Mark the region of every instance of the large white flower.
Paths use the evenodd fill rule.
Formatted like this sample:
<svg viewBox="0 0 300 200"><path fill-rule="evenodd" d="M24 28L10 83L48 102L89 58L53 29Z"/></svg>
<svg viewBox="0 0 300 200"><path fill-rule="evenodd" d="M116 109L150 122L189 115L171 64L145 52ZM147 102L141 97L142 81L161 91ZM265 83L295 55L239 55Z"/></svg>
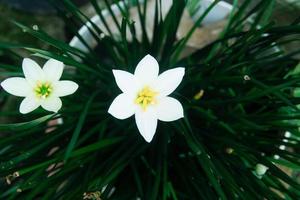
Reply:
<svg viewBox="0 0 300 200"><path fill-rule="evenodd" d="M159 120L167 122L173 121L183 117L183 109L181 103L177 100L171 97L168 97L178 86L181 82L185 72L185 69L181 67L168 70L159 75L159 66L155 58L149 55L147 55L139 62L135 70L134 74L120 70L113 70L114 77L118 86L123 93L117 96L112 103L108 111L112 115L116 118L121 119L125 119L130 117L135 114L135 118L138 129L140 133L148 143L151 141L156 131L157 125L157 121Z"/></svg>
<svg viewBox="0 0 300 200"><path fill-rule="evenodd" d="M78 85L74 82L65 80L59 81L61 77L63 71L64 65L63 63L54 59L48 60L42 68L34 61L28 58L25 58L22 63L22 67L25 78L18 77L14 77L4 80L1 84L4 90L13 95L21 97L25 97L21 104L19 109L22 114L28 113L34 110L40 106L46 110L56 112L61 108L62 104L60 97L66 96L74 93L78 89Z"/></svg>

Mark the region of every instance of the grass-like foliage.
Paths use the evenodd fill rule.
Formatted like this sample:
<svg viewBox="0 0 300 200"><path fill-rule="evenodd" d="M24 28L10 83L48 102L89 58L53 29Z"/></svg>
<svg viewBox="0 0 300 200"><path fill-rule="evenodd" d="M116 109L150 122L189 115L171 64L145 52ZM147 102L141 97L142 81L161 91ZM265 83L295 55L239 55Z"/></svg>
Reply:
<svg viewBox="0 0 300 200"><path fill-rule="evenodd" d="M300 19L285 26L276 26L270 19L275 0L260 0L252 7L249 0L238 6L238 0L234 1L234 8L224 29L216 41L183 57L182 54L191 35L215 3L199 19L183 39L177 40L176 33L186 5L185 0L174 0L171 8L165 18L160 17L162 1L156 0L154 19L153 40L147 31L145 13L147 2L133 1L138 7L142 36L140 40L136 38L136 23L131 20L129 11L131 4L116 7L123 17L122 23L115 21L118 32L109 31L112 24L108 24L100 6L96 0L89 0L106 27L108 33L103 37L102 30L90 21L90 30L98 45L96 49L91 49L88 53L70 46L68 42L56 40L42 31L14 22L25 34L29 34L51 45L51 50L39 49L29 44L16 44L0 43L0 47L11 61L6 63L1 62L1 78L13 76L22 76L21 63L22 57L14 50L20 48L26 50L36 57L57 59L72 67L64 72L63 79L72 80L79 84L79 90L74 94L63 99L63 108L55 115L42 110L37 110L24 116L18 112L19 98L14 98L2 90L0 94L1 105L0 146L0 175L2 179L0 186L0 199L65 199L82 199L84 193L89 193L95 199L138 199L196 199L300 199L300 185L283 168L300 169L299 123L300 115L298 105L300 101L297 89L300 85L298 60L292 57L300 51L285 52L280 46L300 39ZM169 123L160 122L155 137L151 143L146 143L140 135L133 118L120 121L106 113L113 99L120 93L113 76L112 69L120 69L133 72L137 64L146 54L150 54L158 59L161 71L180 66L186 68L186 74L181 84L173 95L183 103L185 118ZM59 15L65 20L69 30L86 44L76 31L89 20L70 0L61 0L57 6ZM266 174L259 178L255 173L255 166L260 163L268 167ZM109 15L116 17L110 7L110 1L103 1ZM49 120L62 118L63 123L49 125ZM133 36L131 40L126 39L129 33ZM286 137L286 131L290 132L292 137ZM201 90L205 91L200 98Z"/></svg>

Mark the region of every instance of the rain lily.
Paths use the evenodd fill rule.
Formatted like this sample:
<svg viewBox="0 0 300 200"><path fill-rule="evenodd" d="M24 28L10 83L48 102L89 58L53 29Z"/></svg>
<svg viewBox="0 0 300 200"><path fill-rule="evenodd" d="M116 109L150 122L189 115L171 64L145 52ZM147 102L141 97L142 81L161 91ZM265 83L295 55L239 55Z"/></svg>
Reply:
<svg viewBox="0 0 300 200"><path fill-rule="evenodd" d="M61 108L62 104L60 97L66 96L74 93L78 89L78 85L74 82L65 80L59 81L61 77L63 71L64 65L63 63L54 59L48 60L42 68L34 61L28 58L25 58L22 63L22 67L25 78L19 77L14 77L4 80L1 84L4 90L13 95L21 97L25 97L21 104L19 109L22 114L28 113L34 110L40 106L46 110L53 112L57 112Z"/></svg>
<svg viewBox="0 0 300 200"><path fill-rule="evenodd" d="M180 67L168 70L159 75L159 65L155 58L149 55L147 55L139 62L135 70L134 74L120 70L113 70L113 74L115 78L116 82L122 93L116 97L110 106L108 112L116 118L119 119L125 119L135 115L135 119L139 132L147 142L151 142L156 131L158 120L168 122L180 119L180 118L184 117L183 112L183 108L180 102L172 97L168 97L178 86L181 82L185 72L184 68Z"/></svg>

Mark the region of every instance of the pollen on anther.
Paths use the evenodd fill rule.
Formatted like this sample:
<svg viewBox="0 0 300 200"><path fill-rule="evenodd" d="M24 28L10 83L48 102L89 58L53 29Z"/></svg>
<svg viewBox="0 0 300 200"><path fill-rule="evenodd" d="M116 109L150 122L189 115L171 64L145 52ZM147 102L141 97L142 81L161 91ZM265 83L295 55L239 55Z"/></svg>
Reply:
<svg viewBox="0 0 300 200"><path fill-rule="evenodd" d="M156 101L157 92L156 92L149 87L147 86L140 91L139 91L135 100L135 103L140 105L143 110L146 111L146 110L149 105L153 105L157 102Z"/></svg>

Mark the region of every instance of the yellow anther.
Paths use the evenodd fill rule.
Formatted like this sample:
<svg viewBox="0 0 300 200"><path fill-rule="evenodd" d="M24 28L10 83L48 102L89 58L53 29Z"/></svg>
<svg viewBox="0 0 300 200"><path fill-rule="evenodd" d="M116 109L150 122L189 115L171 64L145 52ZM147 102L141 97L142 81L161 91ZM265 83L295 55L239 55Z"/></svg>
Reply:
<svg viewBox="0 0 300 200"><path fill-rule="evenodd" d="M140 97L138 97L135 101L135 103L140 104L143 100L144 97L142 96Z"/></svg>
<svg viewBox="0 0 300 200"><path fill-rule="evenodd" d="M37 83L37 87L41 87L42 85L42 83L38 81Z"/></svg>
<svg viewBox="0 0 300 200"><path fill-rule="evenodd" d="M35 94L36 92L37 97L45 99L46 98L50 95L52 91L52 88L51 83L50 85L47 81L46 83L37 82L35 89L34 87Z"/></svg>
<svg viewBox="0 0 300 200"><path fill-rule="evenodd" d="M147 99L144 99L142 105L143 108L145 109L146 108L148 103Z"/></svg>
<svg viewBox="0 0 300 200"><path fill-rule="evenodd" d="M157 102L155 98L156 97L158 93L152 90L150 87L146 86L140 91L139 91L135 100L135 103L140 105L144 111L146 110L149 105L152 105L156 103Z"/></svg>

